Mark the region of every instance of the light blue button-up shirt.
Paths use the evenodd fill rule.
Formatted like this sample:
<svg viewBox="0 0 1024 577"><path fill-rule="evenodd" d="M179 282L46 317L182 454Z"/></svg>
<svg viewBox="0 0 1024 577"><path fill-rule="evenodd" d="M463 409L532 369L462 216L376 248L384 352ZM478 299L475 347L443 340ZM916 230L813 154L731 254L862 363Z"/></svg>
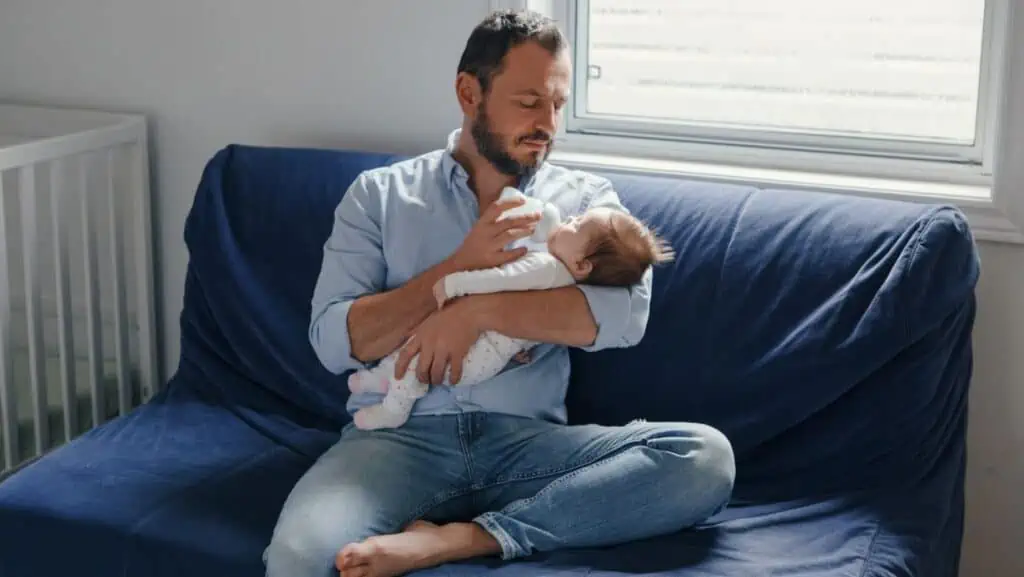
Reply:
<svg viewBox="0 0 1024 577"><path fill-rule="evenodd" d="M322 269L313 295L309 338L322 364L334 374L371 366L353 358L346 319L352 303L361 296L396 288L450 256L459 246L479 216L478 201L468 185L468 174L452 155L459 133L458 129L449 136L447 147L387 166L369 170L357 177L335 210L333 231L325 244ZM510 363L499 375L476 385L435 386L413 407L413 415L487 411L561 422L566 422L565 398L570 368L568 349L563 345L543 344L531 350L531 361L526 364ZM589 351L634 345L642 338L648 320L652 271L648 270L639 284L627 288L580 285L598 326L595 343L583 349ZM565 219L597 206L613 207L626 211L608 180L594 175L545 163L519 185L525 194L556 204ZM352 394L347 406L350 413L382 400L378 393Z"/></svg>

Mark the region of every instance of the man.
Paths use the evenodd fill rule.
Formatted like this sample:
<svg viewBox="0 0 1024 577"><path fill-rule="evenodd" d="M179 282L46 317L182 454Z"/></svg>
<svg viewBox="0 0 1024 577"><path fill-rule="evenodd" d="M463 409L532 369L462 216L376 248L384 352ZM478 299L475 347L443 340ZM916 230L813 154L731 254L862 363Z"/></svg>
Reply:
<svg viewBox="0 0 1024 577"><path fill-rule="evenodd" d="M416 372L422 383L441 384L448 366L457 382L463 357L477 337L487 329L544 343L490 381L470 387L435 386L418 402L409 421L400 428L366 432L347 425L342 436L299 481L286 502L265 557L268 577L389 576L472 557L497 556L507 560L564 547L600 546L676 531L700 522L723 507L731 493L735 470L730 444L721 433L707 426L686 423L632 424L623 427L567 426L564 402L569 370L568 346L590 351L635 345L645 332L650 296L651 270L638 285L628 288L573 286L554 290L466 296L437 310L432 285L449 272L500 265L522 254L503 247L533 230L530 218L496 222L496 217L509 206L494 202L505 185L555 203L567 217L599 204L625 210L606 179L549 165L546 161L571 82L571 64L565 38L552 22L534 13L493 13L472 32L460 62L455 89L465 119L444 149L360 175L339 203L313 300L310 340L323 364L335 374L367 366L404 345L396 376L403 375L413 354L420 354ZM378 402L379 396L352 395L350 411Z"/></svg>

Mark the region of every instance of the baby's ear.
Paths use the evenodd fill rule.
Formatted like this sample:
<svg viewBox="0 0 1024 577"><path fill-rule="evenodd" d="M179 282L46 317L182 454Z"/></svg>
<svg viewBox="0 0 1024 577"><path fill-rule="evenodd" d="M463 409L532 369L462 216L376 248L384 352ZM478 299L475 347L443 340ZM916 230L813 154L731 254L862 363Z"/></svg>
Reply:
<svg viewBox="0 0 1024 577"><path fill-rule="evenodd" d="M572 272L575 278L584 278L590 274L593 268L593 263L588 257L575 261Z"/></svg>

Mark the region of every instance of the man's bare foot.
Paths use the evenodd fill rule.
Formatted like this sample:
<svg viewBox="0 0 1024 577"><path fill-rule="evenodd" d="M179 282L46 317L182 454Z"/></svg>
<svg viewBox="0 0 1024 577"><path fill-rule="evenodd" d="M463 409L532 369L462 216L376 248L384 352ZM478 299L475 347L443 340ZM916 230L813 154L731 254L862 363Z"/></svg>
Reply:
<svg viewBox="0 0 1024 577"><path fill-rule="evenodd" d="M409 525L402 533L372 537L360 543L348 545L339 552L336 558L336 565L341 577L395 577L412 571L470 558L500 553L500 545L481 527L473 523L454 523L441 526L423 521L417 521Z"/></svg>

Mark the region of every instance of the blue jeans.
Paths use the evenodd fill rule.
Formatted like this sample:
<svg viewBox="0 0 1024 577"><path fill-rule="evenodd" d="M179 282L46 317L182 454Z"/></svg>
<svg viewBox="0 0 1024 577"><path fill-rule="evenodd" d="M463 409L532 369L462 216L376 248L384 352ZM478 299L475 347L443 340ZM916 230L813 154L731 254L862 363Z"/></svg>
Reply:
<svg viewBox="0 0 1024 577"><path fill-rule="evenodd" d="M374 535L394 533L418 518L434 522L475 521L496 539L506 560L560 548L602 546L678 531L698 523L721 510L729 500L736 472L731 445L722 433L707 426L685 423L635 423L621 427L567 426L506 415L479 412L454 415L412 417L402 428L365 431L347 426L339 442L323 454L295 486L285 504L264 557L269 577L322 577L337 574L333 559L342 546Z"/></svg>

